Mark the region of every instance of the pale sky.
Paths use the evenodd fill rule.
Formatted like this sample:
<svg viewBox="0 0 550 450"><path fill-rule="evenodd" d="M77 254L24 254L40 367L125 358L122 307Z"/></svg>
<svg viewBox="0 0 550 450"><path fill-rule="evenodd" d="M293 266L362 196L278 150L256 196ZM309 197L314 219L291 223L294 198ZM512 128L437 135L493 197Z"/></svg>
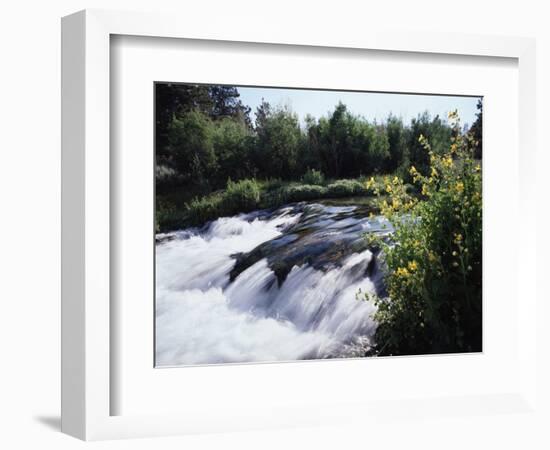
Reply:
<svg viewBox="0 0 550 450"><path fill-rule="evenodd" d="M383 122L390 113L403 119L405 124L409 124L411 119L426 111L433 117L438 115L445 120L449 111L457 109L462 123L470 125L475 121L476 105L479 97L404 94L311 90L246 87L237 87L243 103L251 107L251 118L255 121L255 111L263 98L273 106L282 105L288 105L299 117L302 124L306 115L309 114L316 118L327 115L332 112L339 101L345 104L353 114L360 115L371 121Z"/></svg>

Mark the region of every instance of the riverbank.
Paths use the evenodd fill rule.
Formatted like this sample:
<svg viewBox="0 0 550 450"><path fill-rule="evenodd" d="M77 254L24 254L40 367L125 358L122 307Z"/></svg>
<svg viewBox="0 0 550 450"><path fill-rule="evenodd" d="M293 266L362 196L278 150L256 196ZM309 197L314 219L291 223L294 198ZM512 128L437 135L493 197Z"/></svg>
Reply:
<svg viewBox="0 0 550 450"><path fill-rule="evenodd" d="M241 213L246 213L259 209L275 209L287 204L305 201L344 206L349 205L364 206L376 211L375 191L383 188L386 175L366 178L329 180L314 184L297 181L266 180L246 179L235 182L229 180L225 189L216 191L208 194L191 198L184 188L176 189L164 194L157 194L156 215L156 232L166 232L193 226L202 226L207 222L222 217L231 216Z"/></svg>

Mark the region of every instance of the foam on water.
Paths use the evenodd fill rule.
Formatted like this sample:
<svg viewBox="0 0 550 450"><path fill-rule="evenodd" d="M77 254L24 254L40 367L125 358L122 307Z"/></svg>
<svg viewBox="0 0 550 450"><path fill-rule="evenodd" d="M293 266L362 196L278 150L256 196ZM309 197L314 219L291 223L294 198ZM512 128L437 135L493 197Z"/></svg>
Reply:
<svg viewBox="0 0 550 450"><path fill-rule="evenodd" d="M266 259L262 259L249 267L230 283L229 274L235 263L233 254L250 251L260 244L281 235L283 229L296 222L301 215L290 210L284 210L274 217L262 219L244 215L216 220L204 230L188 231L156 246L156 361L158 366L307 359L344 356L352 349L367 345L376 328L371 316L375 309L372 303L356 300L356 294L360 288L363 292L374 292L374 285L365 273L372 254L368 250L348 256L338 266L326 271L316 270L307 264L293 267L284 282L280 286Z"/></svg>

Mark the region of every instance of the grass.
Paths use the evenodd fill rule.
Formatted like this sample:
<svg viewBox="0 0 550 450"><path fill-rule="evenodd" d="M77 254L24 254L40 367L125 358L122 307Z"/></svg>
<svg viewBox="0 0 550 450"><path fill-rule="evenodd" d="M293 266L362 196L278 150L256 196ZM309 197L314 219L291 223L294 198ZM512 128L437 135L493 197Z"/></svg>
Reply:
<svg viewBox="0 0 550 450"><path fill-rule="evenodd" d="M220 217L249 212L258 209L265 209L276 208L289 203L305 201L321 201L326 204L343 204L372 205L371 201L374 195L372 185L368 186L366 178L352 179L326 180L313 173L299 182L291 181L283 181L276 179L266 180L246 179L235 182L229 180L226 189L190 199L183 188L179 191L175 190L169 193L157 194L156 223L157 232L163 232L193 226L200 226L209 221ZM376 176L373 183L378 186L383 186L384 177ZM305 183L306 179L316 184Z"/></svg>

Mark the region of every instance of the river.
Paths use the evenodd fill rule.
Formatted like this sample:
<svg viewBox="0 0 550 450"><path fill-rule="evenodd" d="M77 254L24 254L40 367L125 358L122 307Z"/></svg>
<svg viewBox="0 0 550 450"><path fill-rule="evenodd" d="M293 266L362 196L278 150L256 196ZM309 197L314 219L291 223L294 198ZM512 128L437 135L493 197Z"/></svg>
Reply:
<svg viewBox="0 0 550 450"><path fill-rule="evenodd" d="M156 256L156 366L168 366L357 357L365 356L371 347L376 325L372 317L376 308L373 302L356 298L358 291L381 294L384 289L379 262L365 238L366 233L388 234L391 227L383 217L370 217L361 206L335 206L301 203L270 211L262 211L217 219L200 229L195 228L157 235Z"/></svg>

